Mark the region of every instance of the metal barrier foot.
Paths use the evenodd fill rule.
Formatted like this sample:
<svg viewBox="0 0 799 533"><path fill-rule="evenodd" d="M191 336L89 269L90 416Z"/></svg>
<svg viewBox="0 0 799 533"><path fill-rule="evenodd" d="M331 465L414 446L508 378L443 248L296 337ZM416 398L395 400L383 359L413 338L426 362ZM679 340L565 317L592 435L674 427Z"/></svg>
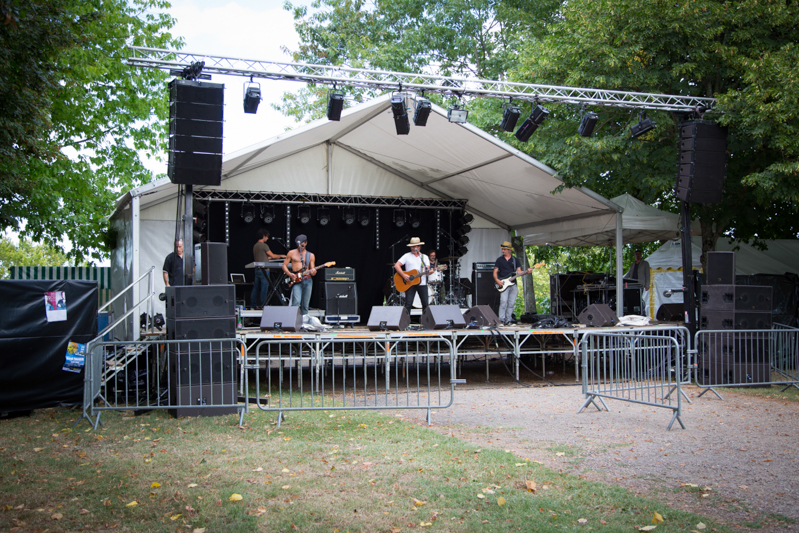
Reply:
<svg viewBox="0 0 799 533"><path fill-rule="evenodd" d="M603 411L595 401L598 398L607 412L609 409L605 403L602 398L594 395L589 395L583 404L577 412L577 414L581 413L589 404L592 404L598 409L596 410Z"/></svg>
<svg viewBox="0 0 799 533"><path fill-rule="evenodd" d="M278 412L278 417L277 428L280 429L282 421L286 420L286 418L282 410Z"/></svg>
<svg viewBox="0 0 799 533"><path fill-rule="evenodd" d="M700 397L706 393L706 392L711 391L721 400L723 401L724 400L722 396L712 387L708 387L699 394L698 397Z"/></svg>
<svg viewBox="0 0 799 533"><path fill-rule="evenodd" d="M674 414L668 426L669 427L666 429L670 431L675 420L677 420L682 428L682 429L686 429L686 427L682 421L681 418L676 410L675 410Z"/></svg>

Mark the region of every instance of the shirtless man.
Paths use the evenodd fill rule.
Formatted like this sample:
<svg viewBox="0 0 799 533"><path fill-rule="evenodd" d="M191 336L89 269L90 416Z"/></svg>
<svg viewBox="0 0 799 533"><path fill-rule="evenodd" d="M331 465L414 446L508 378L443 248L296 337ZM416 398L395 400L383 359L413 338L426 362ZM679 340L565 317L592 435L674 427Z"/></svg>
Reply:
<svg viewBox="0 0 799 533"><path fill-rule="evenodd" d="M289 277L293 283L291 291L290 306L301 306L301 314L306 316L309 312L309 306L312 289L312 276L316 275L315 260L315 255L306 250L307 242L307 237L304 235L300 235L296 238L297 248L289 251L283 263L283 270ZM303 275L300 281L301 272Z"/></svg>

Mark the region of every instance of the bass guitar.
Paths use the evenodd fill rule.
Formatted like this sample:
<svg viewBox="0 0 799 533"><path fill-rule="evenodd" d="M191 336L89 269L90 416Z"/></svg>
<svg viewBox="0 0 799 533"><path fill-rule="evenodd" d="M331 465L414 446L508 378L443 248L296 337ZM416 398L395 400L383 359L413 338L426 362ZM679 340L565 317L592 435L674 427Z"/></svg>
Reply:
<svg viewBox="0 0 799 533"><path fill-rule="evenodd" d="M421 282L421 277L425 273L420 273L416 270L404 271L410 277L407 283L399 273L394 273L394 285L399 292L406 292L408 288ZM442 271L447 269L447 265L440 265L433 270L438 271Z"/></svg>
<svg viewBox="0 0 799 533"><path fill-rule="evenodd" d="M292 286L300 281L306 277L310 276L311 269L307 269L295 274L298 276L293 282L290 277L285 277L287 284L287 288L291 288ZM314 268L318 271L324 268L334 266L337 262L328 262Z"/></svg>
<svg viewBox="0 0 799 533"><path fill-rule="evenodd" d="M499 293L503 292L516 283L517 278L532 272L535 268L536 270L545 264L544 262L535 264L533 267L528 268L528 270L518 274L512 275L506 278L500 280L503 286L499 287L495 284L495 288L496 286Z"/></svg>

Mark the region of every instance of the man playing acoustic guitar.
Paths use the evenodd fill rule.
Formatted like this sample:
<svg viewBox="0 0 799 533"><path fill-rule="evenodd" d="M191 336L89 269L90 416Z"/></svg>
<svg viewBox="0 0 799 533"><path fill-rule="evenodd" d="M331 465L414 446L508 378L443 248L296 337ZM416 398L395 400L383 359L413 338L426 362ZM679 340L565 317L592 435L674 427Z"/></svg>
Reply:
<svg viewBox="0 0 799 533"><path fill-rule="evenodd" d="M290 306L301 306L301 315L307 315L309 312L309 307L312 288L312 281L311 277L316 274L315 261L315 255L306 250L307 242L307 237L304 235L300 235L296 238L297 248L290 250L284 260L282 268L289 277L293 283L291 290Z"/></svg>
<svg viewBox="0 0 799 533"><path fill-rule="evenodd" d="M496 260L493 275L495 282L499 289L503 289L504 285L502 280L516 274L517 276L532 272L532 267L526 271L521 270L521 263L519 259L512 255L512 246L510 242L504 241L501 245L502 255ZM510 286L501 292L500 298L499 317L503 324L508 325L513 323L513 312L518 292L518 288L515 282Z"/></svg>
<svg viewBox="0 0 799 533"><path fill-rule="evenodd" d="M399 276L407 283L411 282L411 276L415 275L418 281L412 285L409 286L405 292L405 308L410 316L411 309L413 304L415 296L418 292L422 307L423 314L428 306L429 296L427 282L427 276L436 271L430 267L429 258L420 252L421 246L425 244L417 237L413 237L408 245L411 250L405 254L395 263L394 268Z"/></svg>

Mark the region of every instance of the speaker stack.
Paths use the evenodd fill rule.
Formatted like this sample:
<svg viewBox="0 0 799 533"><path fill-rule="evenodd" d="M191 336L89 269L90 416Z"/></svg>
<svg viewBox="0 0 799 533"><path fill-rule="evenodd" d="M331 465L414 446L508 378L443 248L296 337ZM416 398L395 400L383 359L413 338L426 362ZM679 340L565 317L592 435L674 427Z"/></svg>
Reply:
<svg viewBox="0 0 799 533"><path fill-rule="evenodd" d="M472 300L472 305L488 305L493 311L498 315L500 302L500 294L496 287L493 277L493 271L495 263L485 262L486 263L476 262L473 263L472 282L473 287Z"/></svg>
<svg viewBox="0 0 799 533"><path fill-rule="evenodd" d="M219 84L178 79L174 79L169 84L170 91L168 176L173 183L197 185L220 185L221 181L224 97L224 84Z"/></svg>
<svg viewBox="0 0 799 533"><path fill-rule="evenodd" d="M726 171L727 130L712 121L695 120L681 123L679 154L679 166L677 182L675 190L677 197L689 203L721 203Z"/></svg>
<svg viewBox="0 0 799 533"><path fill-rule="evenodd" d="M706 285L702 287L700 297L700 328L707 331L770 330L772 326L773 290L770 286L735 285L735 257L733 252L708 252L707 261ZM705 336L697 379L701 385L721 385L731 383L738 384L750 382L768 382L770 378L768 354L768 343L764 342L765 337L753 332L747 333L714 334Z"/></svg>
<svg viewBox="0 0 799 533"><path fill-rule="evenodd" d="M355 281L346 281L344 282L325 282L325 317L324 319L326 323L356 323L360 321L360 316L358 315L357 288Z"/></svg>
<svg viewBox="0 0 799 533"><path fill-rule="evenodd" d="M179 407L169 410L173 416L212 416L235 413L238 399L236 387L236 362L238 354L235 343L225 340L234 339L236 335L235 300L235 287L231 285L197 285L166 287L166 310L167 339L172 340L183 340L187 342L169 343L170 403Z"/></svg>

